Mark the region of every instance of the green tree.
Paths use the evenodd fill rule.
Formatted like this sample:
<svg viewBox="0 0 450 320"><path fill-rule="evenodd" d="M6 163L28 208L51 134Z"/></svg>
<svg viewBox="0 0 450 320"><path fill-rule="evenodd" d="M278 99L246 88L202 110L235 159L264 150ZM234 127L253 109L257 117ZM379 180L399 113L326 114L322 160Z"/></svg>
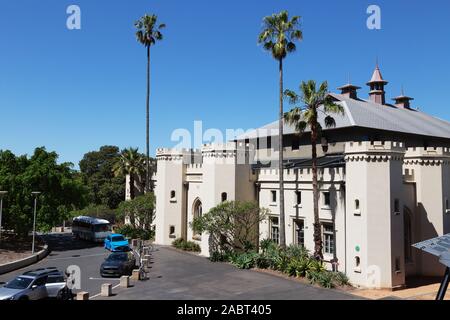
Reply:
<svg viewBox="0 0 450 320"><path fill-rule="evenodd" d="M207 213L195 218L191 224L192 229L197 232L201 233L207 231L210 237L210 248L211 252L223 252L232 250L243 251L251 250L256 248L259 240L258 226L260 222L267 218L268 210L259 207L258 203L254 202L226 201L213 208Z"/></svg>
<svg viewBox="0 0 450 320"><path fill-rule="evenodd" d="M336 123L332 115L344 114L344 110L342 106L335 104L333 99L328 93L328 85L326 81L322 83L317 90L315 81L311 80L307 82L302 82L300 86L301 96L290 90L285 90L285 96L289 98L290 103L294 105L301 101L302 106L294 108L285 114L285 118L286 122L294 126L297 133L302 134L308 126L311 131L312 161L314 219L314 240L315 244L314 257L319 260L323 260L321 227L319 217L318 201L319 199L317 169L317 144L321 135L322 127L318 120L319 113L322 113L324 117L324 123L327 128L334 127Z"/></svg>
<svg viewBox="0 0 450 320"><path fill-rule="evenodd" d="M165 24L161 24L157 25L157 15L150 15L146 14L137 21L135 23L136 31L135 35L138 42L145 46L147 51L147 83L146 106L146 173L145 186L146 192L152 189L151 184L150 177L150 159L149 150L150 146L149 141L149 129L150 109L149 105L150 93L150 50L151 46L156 44L156 42L162 40L163 36L161 32L161 29L165 28Z"/></svg>
<svg viewBox="0 0 450 320"><path fill-rule="evenodd" d="M24 156L16 156L10 151L0 151L0 189L8 191L4 204L3 225L6 229L11 229L21 236L25 236L32 230L33 218L33 198L31 191L38 191L42 192L38 199L37 216L37 229L41 231L47 231L69 217L70 211L83 207L86 203L85 199L87 191L73 169L72 163L57 163L58 155L54 152L48 152L42 147L36 149L31 157Z"/></svg>
<svg viewBox="0 0 450 320"><path fill-rule="evenodd" d="M295 16L290 19L287 11L283 11L279 13L266 16L263 20L262 30L258 38L258 43L263 44L264 49L272 53L273 58L277 60L279 65L279 140L278 144L279 160L279 175L280 207L280 246L284 248L286 246L285 235L285 219L284 196L283 152L283 67L283 61L289 53L295 52L296 48L295 42L302 40L303 36L302 32L299 28L300 16Z"/></svg>
<svg viewBox="0 0 450 320"><path fill-rule="evenodd" d="M155 204L156 202L154 194L153 195L152 191L128 201L123 201L119 206L117 210L117 217L123 221L127 215L131 216L135 219L130 219L133 227L147 231L149 231L153 222L155 215Z"/></svg>
<svg viewBox="0 0 450 320"><path fill-rule="evenodd" d="M125 176L120 174L116 176L113 172L113 166L120 156L120 149L116 146L103 146L97 151L92 151L85 154L79 164L81 177L83 182L89 189L89 195L88 199L91 207L94 206L106 206L111 209L117 208L118 204L125 199Z"/></svg>
<svg viewBox="0 0 450 320"><path fill-rule="evenodd" d="M132 201L135 197L135 176L141 176L145 170L144 164L144 160L140 153L138 152L138 148L130 148L122 150L120 157L116 161L113 166L113 171L116 176L124 176L129 175L129 179L130 197Z"/></svg>

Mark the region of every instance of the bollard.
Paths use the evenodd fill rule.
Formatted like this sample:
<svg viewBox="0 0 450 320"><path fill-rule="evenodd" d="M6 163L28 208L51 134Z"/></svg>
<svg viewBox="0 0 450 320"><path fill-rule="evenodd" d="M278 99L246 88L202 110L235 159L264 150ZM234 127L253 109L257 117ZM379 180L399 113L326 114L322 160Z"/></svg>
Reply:
<svg viewBox="0 0 450 320"><path fill-rule="evenodd" d="M134 280L140 280L140 273L139 269L135 269L132 271L132 275L131 279Z"/></svg>
<svg viewBox="0 0 450 320"><path fill-rule="evenodd" d="M82 292L78 292L76 296L76 300L89 300L89 293L84 291L80 291Z"/></svg>
<svg viewBox="0 0 450 320"><path fill-rule="evenodd" d="M112 285L108 283L103 283L101 287L101 296L104 297L108 297L112 295Z"/></svg>
<svg viewBox="0 0 450 320"><path fill-rule="evenodd" d="M128 288L130 284L130 277L128 276L122 276L120 279L120 287L124 288Z"/></svg>
<svg viewBox="0 0 450 320"><path fill-rule="evenodd" d="M142 265L144 268L148 267L149 263L148 264L149 260L145 259L142 259Z"/></svg>

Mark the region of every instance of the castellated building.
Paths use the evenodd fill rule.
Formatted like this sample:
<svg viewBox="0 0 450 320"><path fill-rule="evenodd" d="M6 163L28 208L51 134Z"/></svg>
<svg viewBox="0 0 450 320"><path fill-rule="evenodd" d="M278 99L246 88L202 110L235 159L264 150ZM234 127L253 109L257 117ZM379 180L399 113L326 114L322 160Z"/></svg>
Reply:
<svg viewBox="0 0 450 320"><path fill-rule="evenodd" d="M345 110L345 115L335 115L336 127L323 131L321 143L318 148L319 210L322 229L325 260L328 268L334 267L347 274L352 284L363 287L394 288L404 286L410 276L442 276L444 269L435 258L410 247L414 243L450 232L450 123L428 115L410 106L411 98L403 94L393 99L394 104L387 104L384 91L387 84L377 66L369 83L370 91L368 100L358 97L356 85L348 84L339 88L340 94L329 93ZM276 129L278 125L277 121L223 144L204 145L200 150L157 149L156 198L156 244L170 245L176 237L198 242L205 256L210 255L207 234L196 235L189 226L193 219L225 200L251 200L270 210L270 217L259 225L260 238L279 241L279 179ZM284 157L286 244L300 244L313 252L313 204L310 136L308 130L301 136L296 135L293 127L284 124Z"/></svg>

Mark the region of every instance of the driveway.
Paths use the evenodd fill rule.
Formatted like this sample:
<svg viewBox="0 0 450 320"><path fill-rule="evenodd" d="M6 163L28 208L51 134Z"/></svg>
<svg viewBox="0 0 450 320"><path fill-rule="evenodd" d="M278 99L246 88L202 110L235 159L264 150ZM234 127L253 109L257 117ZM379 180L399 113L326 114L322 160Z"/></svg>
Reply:
<svg viewBox="0 0 450 320"><path fill-rule="evenodd" d="M170 247L157 246L152 255L152 262L150 272L150 280L135 282L133 287L126 289L118 288L112 291L116 294L110 298L95 297L95 299L145 300L150 299L185 300L209 300L213 299L248 300L325 300L362 299L342 291L319 288L293 280L283 278L273 275L250 270L240 270L231 265L224 263L212 263L208 259L189 253L181 252Z"/></svg>

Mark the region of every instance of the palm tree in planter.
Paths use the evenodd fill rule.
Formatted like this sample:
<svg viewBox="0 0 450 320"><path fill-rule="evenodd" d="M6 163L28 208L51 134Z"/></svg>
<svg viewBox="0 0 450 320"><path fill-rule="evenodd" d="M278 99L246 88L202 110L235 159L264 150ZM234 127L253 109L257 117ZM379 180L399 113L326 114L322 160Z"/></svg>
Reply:
<svg viewBox="0 0 450 320"><path fill-rule="evenodd" d="M149 139L149 131L150 113L149 109L150 89L150 50L151 46L156 44L156 42L162 40L163 36L161 32L161 29L165 28L165 24L161 24L157 25L157 16L153 14L154 15L149 15L145 14L142 18L135 22L136 32L136 40L146 47L147 51L147 83L146 106L146 168L145 191L147 192L151 189L150 172L150 160L149 150L150 146Z"/></svg>
<svg viewBox="0 0 450 320"><path fill-rule="evenodd" d="M344 111L343 107L334 103L333 99L328 93L328 85L326 81L322 83L318 89L314 80L310 80L307 82L302 82L300 86L300 96L292 90L285 90L285 95L291 104L302 103L302 106L297 106L285 114L284 118L287 123L295 127L295 131L300 135L309 127L311 134L312 158L313 192L314 230L314 240L315 244L314 253L314 257L318 260L323 261L323 256L322 250L323 248L321 227L319 217L318 201L319 199L317 169L317 144L321 135L322 127L318 120L320 112L324 118L324 124L328 129L336 125L335 120L332 115L343 115Z"/></svg>
<svg viewBox="0 0 450 320"><path fill-rule="evenodd" d="M272 53L273 58L278 61L279 69L279 141L278 145L279 151L279 166L280 216L280 247L286 247L285 234L285 221L284 198L284 186L283 163L283 81L283 61L289 53L295 52L296 48L295 42L302 40L303 36L302 32L299 28L300 16L295 16L290 19L287 11L283 11L279 13L266 16L263 20L263 26L258 38L258 43L263 45L264 49Z"/></svg>
<svg viewBox="0 0 450 320"><path fill-rule="evenodd" d="M132 201L135 197L135 188L134 188L136 176L142 176L145 171L145 160L143 156L138 152L138 148L131 148L122 150L120 156L115 163L113 167L113 171L116 176L123 175L129 175L129 180L130 198Z"/></svg>

